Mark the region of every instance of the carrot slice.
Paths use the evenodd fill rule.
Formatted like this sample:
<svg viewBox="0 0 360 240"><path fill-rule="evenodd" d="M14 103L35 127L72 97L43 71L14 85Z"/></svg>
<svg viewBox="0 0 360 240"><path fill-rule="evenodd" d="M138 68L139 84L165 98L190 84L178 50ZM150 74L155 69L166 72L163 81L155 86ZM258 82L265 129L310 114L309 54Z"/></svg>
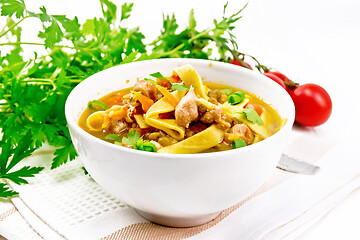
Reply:
<svg viewBox="0 0 360 240"><path fill-rule="evenodd" d="M142 107L145 112L154 104L154 101L151 99L145 96L138 92L133 91L132 93L134 94L137 100L141 103Z"/></svg>
<svg viewBox="0 0 360 240"><path fill-rule="evenodd" d="M157 83L162 86L167 87L165 88L170 89L170 83L177 83L181 81L180 77L178 76L173 75L169 77L166 77L167 80L159 78L156 79Z"/></svg>
<svg viewBox="0 0 360 240"><path fill-rule="evenodd" d="M258 106L260 105L252 104L248 104L246 107L250 109L252 109L256 111L259 116L261 116L261 115L263 111L262 107Z"/></svg>
<svg viewBox="0 0 360 240"><path fill-rule="evenodd" d="M157 89L161 92L168 101L169 102L176 107L179 102L165 87L158 85L156 85Z"/></svg>
<svg viewBox="0 0 360 240"><path fill-rule="evenodd" d="M127 93L121 93L119 94L118 94L112 97L107 100L107 105L110 106L114 105L119 104L123 101L123 96Z"/></svg>

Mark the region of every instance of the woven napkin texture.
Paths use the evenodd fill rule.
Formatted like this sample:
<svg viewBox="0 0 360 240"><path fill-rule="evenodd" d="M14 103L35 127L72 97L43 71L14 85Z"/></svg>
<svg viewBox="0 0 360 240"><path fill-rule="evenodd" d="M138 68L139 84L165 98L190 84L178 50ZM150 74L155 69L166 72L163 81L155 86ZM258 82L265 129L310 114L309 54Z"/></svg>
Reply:
<svg viewBox="0 0 360 240"><path fill-rule="evenodd" d="M235 205L222 211L220 215L210 222L203 225L189 228L174 228L161 226L150 222L142 218L130 207L110 195L88 176L83 172L81 160L77 159L54 170L47 169L34 178L29 179L29 184L25 185L10 184L12 188L20 193L18 197L13 198L9 201L0 202L0 234L10 239L129 239L233 239L237 239L244 234L242 239L277 239L289 236L297 236L295 229L313 219L324 214L339 201L339 196L322 208L315 208L309 216L303 214L310 205L299 210L278 221L277 225L266 225L263 229L259 228L251 235L242 233L241 229L248 233L246 225L250 228L252 223L251 216L255 222L254 209L261 208L261 201L272 201L272 196L282 195L279 187L292 188L293 181L300 177L306 180L308 176L301 176L276 169L270 178L263 185L247 198ZM296 134L284 153L308 162L315 162L321 158L335 146L316 138ZM53 153L52 149L42 148L23 162L34 165L48 167ZM351 187L343 191L341 197L345 196L360 185L360 180L355 183L353 181ZM352 167L354 174L347 179L342 177L342 181L348 182L360 173L360 165L356 170ZM294 221L302 214L302 221ZM302 194L309 194L306 189L302 189ZM330 189L325 194L330 194L336 190ZM233 224L238 222L242 224L241 228ZM242 215L248 211L248 216ZM321 201L320 198L313 201Z"/></svg>

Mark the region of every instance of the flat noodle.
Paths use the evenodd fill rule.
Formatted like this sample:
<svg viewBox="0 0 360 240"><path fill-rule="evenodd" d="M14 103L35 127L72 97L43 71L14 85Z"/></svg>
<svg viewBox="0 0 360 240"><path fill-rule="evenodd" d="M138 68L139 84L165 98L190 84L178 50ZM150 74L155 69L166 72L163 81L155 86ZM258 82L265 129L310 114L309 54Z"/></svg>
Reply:
<svg viewBox="0 0 360 240"><path fill-rule="evenodd" d="M207 100L208 98L207 93L207 89L203 83L201 78L194 68L189 64L187 64L174 69L173 72L174 73L179 76L186 86L193 86L195 91L195 94L199 97L203 98Z"/></svg>
<svg viewBox="0 0 360 240"><path fill-rule="evenodd" d="M95 131L102 131L102 126L104 122L105 111L99 111L92 113L86 120L86 125L90 130Z"/></svg>
<svg viewBox="0 0 360 240"><path fill-rule="evenodd" d="M158 114L171 112L175 110L175 107L164 98L162 98L153 104L149 109L145 115L145 122L149 125L158 129L162 130L168 134L172 137L178 140L180 140L184 138L185 134L185 127L180 127L177 123L176 125L175 119L160 119ZM175 91L171 93L175 98L179 100L183 97L185 92L181 92Z"/></svg>
<svg viewBox="0 0 360 240"><path fill-rule="evenodd" d="M150 126L146 123L144 118L143 115L139 114L135 114L134 116L135 120L141 129L144 129L149 127Z"/></svg>
<svg viewBox="0 0 360 240"><path fill-rule="evenodd" d="M160 153L167 153L182 154L186 154L197 153L215 146L223 140L224 136L224 131L217 128L214 124L203 131L196 134L184 140L172 145L162 148L157 151Z"/></svg>
<svg viewBox="0 0 360 240"><path fill-rule="evenodd" d="M244 101L239 104L235 105L231 105L230 103L226 102L220 105L223 109L225 114L229 117L234 117L234 114L238 113L243 111L244 107L249 101L249 100L247 97Z"/></svg>

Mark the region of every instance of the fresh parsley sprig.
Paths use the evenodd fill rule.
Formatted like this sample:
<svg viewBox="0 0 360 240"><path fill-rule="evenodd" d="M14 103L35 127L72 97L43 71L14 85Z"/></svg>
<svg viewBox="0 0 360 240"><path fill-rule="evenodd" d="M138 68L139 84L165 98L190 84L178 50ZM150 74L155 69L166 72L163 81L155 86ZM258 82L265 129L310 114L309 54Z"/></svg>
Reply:
<svg viewBox="0 0 360 240"><path fill-rule="evenodd" d="M36 149L33 143L33 136L29 130L21 139L17 144L13 144L10 136L4 135L0 143L2 147L0 157L0 179L6 180L10 180L16 184L26 184L29 182L24 178L32 177L42 171L44 167L36 167L24 166L16 171L12 169L23 159L31 155ZM12 190L3 183L0 183L0 197L4 198L18 194L18 193Z"/></svg>
<svg viewBox="0 0 360 240"><path fill-rule="evenodd" d="M157 152L157 149L154 143L146 141L146 143L141 136L141 135L137 130L133 130L128 133L127 137L123 137L121 140L122 143L128 145L132 146L135 149L143 151L153 152ZM109 134L105 137L108 139L115 140L115 144L120 145L122 144L120 142L116 142L121 138L116 138L113 134Z"/></svg>
<svg viewBox="0 0 360 240"><path fill-rule="evenodd" d="M0 161L1 169L0 179L22 183L26 183L25 178L34 176L42 169L30 166L14 172L13 167L45 142L57 148L51 163L52 169L76 158L76 152L71 140L65 117L64 108L66 98L73 88L84 79L104 69L120 64L148 59L172 57L211 59L214 48L209 46L214 42L221 56L219 60L225 59L226 52L232 50L234 36L231 33L235 23L240 17L241 10L229 17L225 17L225 5L223 19L215 20L212 28L201 30L196 29L196 24L194 11L190 11L189 22L185 29L181 30L174 15L164 15L163 22L163 28L157 38L149 44L144 44L145 36L139 31L139 27L130 28L124 27L124 22L129 20L132 12L133 4L124 3L120 7L109 0L99 0L103 16L88 19L82 23L77 17L71 18L64 15L51 15L44 6L35 11L31 11L27 8L25 0L0 0L1 18L6 19L0 29L0 127L3 135L0 139L2 146ZM33 31L38 37L38 41L32 42L22 42L22 31L21 24L31 18L40 22L43 28ZM23 58L25 45L32 46L42 46L46 50L43 54L35 53L28 59ZM0 183L0 197L6 197L15 194L4 183ZM22 154L16 150L20 145L22 150ZM9 51L2 50L7 46ZM9 165L14 165L10 170Z"/></svg>
<svg viewBox="0 0 360 240"><path fill-rule="evenodd" d="M245 118L252 123L256 123L260 125L263 125L264 123L260 116L259 117L258 113L253 109L246 108L241 112L238 113L243 114L247 117Z"/></svg>

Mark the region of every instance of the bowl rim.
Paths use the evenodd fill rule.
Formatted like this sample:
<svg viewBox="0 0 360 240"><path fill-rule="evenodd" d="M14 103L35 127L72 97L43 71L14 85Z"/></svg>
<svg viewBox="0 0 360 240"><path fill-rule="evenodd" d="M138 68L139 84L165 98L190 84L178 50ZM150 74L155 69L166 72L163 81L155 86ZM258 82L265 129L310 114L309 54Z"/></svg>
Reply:
<svg viewBox="0 0 360 240"><path fill-rule="evenodd" d="M71 116L70 105L77 90L86 84L87 80L95 78L99 75L103 74L104 71L110 71L116 68L132 65L139 65L150 62L185 62L190 64L194 63L213 64L218 65L222 68L232 68L241 71L245 71L249 74L256 75L261 78L266 79L266 76L252 70L227 63L204 59L182 58L169 58L165 59L151 59L128 63L123 65L119 65L103 70L92 75L80 82L69 94L65 103L65 115L69 129L70 127L83 137L95 142L105 147L109 147L113 150L121 152L123 151L127 153L146 157L155 156L159 159L199 159L206 158L210 156L224 156L230 154L234 154L242 152L252 151L253 148L258 148L267 143L281 134L288 128L291 128L294 122L295 116L295 106L289 94L278 84L273 81L269 81L268 83L279 90L282 89L284 97L286 98L290 108L287 114L286 123L275 133L269 137L255 144L252 144L242 148L234 149L223 151L204 153L180 154L149 152L137 150L119 146L109 142L105 141L94 136L82 129ZM186 63L179 63L184 64Z"/></svg>

